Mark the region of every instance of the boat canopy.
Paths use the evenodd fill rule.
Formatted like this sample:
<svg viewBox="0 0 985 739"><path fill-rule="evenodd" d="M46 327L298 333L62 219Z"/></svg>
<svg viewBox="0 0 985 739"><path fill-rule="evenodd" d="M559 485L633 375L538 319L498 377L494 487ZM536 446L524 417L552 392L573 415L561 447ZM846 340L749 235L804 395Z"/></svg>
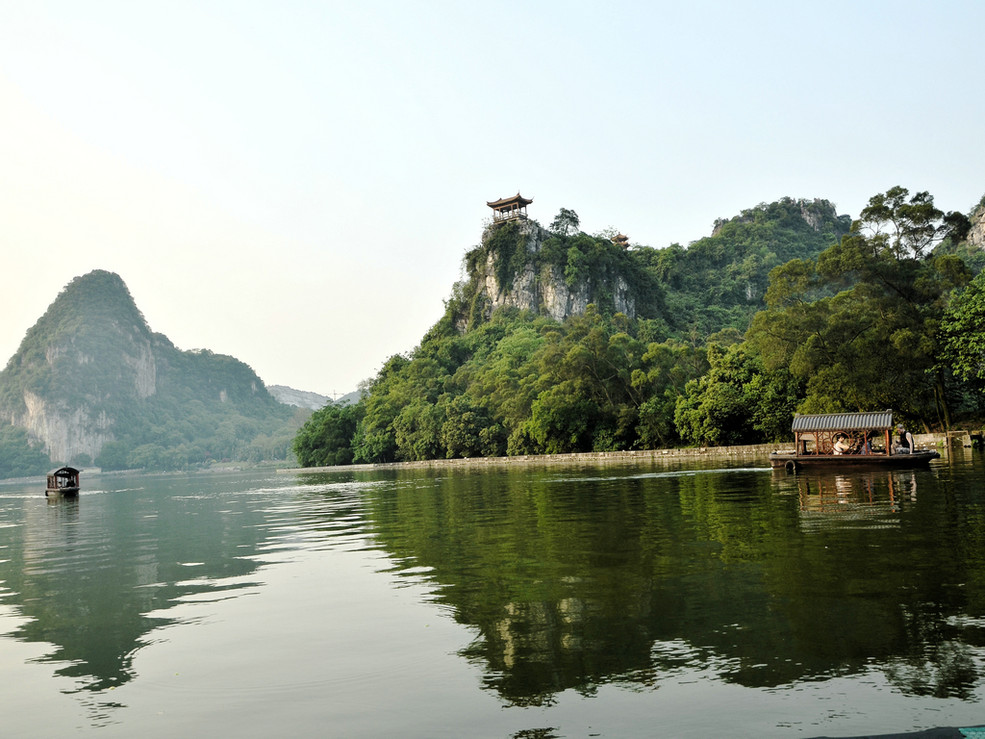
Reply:
<svg viewBox="0 0 985 739"><path fill-rule="evenodd" d="M69 466L62 466L64 467L57 468L49 472L48 475L51 476L63 478L77 477L81 471L77 469Z"/></svg>
<svg viewBox="0 0 985 739"><path fill-rule="evenodd" d="M80 470L68 466L64 466L49 472L47 476L47 490L46 495L49 492L77 491L79 487L79 480Z"/></svg>
<svg viewBox="0 0 985 739"><path fill-rule="evenodd" d="M792 425L792 432L845 431L887 430L893 428L893 414L891 410L875 412L822 414L810 415L795 415Z"/></svg>
<svg viewBox="0 0 985 739"><path fill-rule="evenodd" d="M773 452L770 456L772 467L785 466L788 471L795 470L801 465L837 466L878 463L899 466L926 463L941 456L935 451L917 450L912 435L900 426L894 428L892 410L872 412L795 415L791 429L796 440L793 452ZM898 430L898 435L894 440L894 430Z"/></svg>

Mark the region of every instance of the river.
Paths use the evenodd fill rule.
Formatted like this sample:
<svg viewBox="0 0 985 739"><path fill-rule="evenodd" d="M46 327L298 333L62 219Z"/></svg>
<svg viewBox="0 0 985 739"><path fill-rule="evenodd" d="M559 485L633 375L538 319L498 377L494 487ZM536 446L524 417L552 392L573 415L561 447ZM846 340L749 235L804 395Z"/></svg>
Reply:
<svg viewBox="0 0 985 739"><path fill-rule="evenodd" d="M177 475L84 476L78 500L48 500L39 484L0 483L0 703L4 736L481 737L552 739L563 737L853 736L985 723L985 466L979 453L961 453L920 470L787 475L757 465L695 470L679 463L609 466L283 473L251 471Z"/></svg>

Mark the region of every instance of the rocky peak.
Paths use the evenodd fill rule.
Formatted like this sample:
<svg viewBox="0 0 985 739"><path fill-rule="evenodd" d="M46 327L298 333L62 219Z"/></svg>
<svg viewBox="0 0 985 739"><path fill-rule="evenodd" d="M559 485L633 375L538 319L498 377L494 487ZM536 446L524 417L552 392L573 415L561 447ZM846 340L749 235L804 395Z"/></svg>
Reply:
<svg viewBox="0 0 985 739"><path fill-rule="evenodd" d="M814 231L819 233L837 224L841 230L846 230L851 221L849 216L839 216L833 204L825 199L800 199L784 198L774 203L767 204L763 203L755 208L744 210L741 214L730 219L720 218L715 220L712 235L717 237L728 224L750 223L765 214L772 213L774 218L778 209L785 208L788 213L799 214L800 219Z"/></svg>
<svg viewBox="0 0 985 739"><path fill-rule="evenodd" d="M148 398L157 391L157 374L153 336L121 278L114 273L97 270L71 280L28 333L2 374L3 393L0 397L0 418L12 424L26 428L31 437L42 442L46 451L54 460L69 461L81 453L93 458L106 442L113 439L113 399L123 397Z"/></svg>
<svg viewBox="0 0 985 739"><path fill-rule="evenodd" d="M461 305L454 322L463 331L475 321L488 319L497 308L510 307L550 317L559 322L570 316L583 314L590 303L606 303L613 310L635 318L637 311L637 300L628 275L629 267L625 250L612 244L611 240L580 233L571 236L550 232L531 219L516 220L491 224L484 230L482 244L466 256L468 273L464 297L470 305Z"/></svg>
<svg viewBox="0 0 985 739"><path fill-rule="evenodd" d="M26 429L31 440L40 443L53 462L70 462L83 454L94 460L109 441L134 447L140 437L153 439L152 427L156 424L208 413L218 404L230 405L261 418L274 402L255 373L240 361L204 350L181 352L166 337L151 332L120 276L99 269L70 281L28 333L0 376L0 420ZM183 433L196 434L195 426L174 421Z"/></svg>
<svg viewBox="0 0 985 739"><path fill-rule="evenodd" d="M972 213L970 218L971 226L967 238L968 242L980 249L985 249L985 198L983 198L983 202L978 205Z"/></svg>

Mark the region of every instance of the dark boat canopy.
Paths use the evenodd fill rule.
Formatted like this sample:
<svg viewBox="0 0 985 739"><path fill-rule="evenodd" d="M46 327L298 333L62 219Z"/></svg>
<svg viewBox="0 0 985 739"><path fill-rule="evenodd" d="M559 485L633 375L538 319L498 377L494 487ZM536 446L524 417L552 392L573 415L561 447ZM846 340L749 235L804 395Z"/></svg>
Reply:
<svg viewBox="0 0 985 739"><path fill-rule="evenodd" d="M875 412L823 414L811 415L798 415L794 417L791 430L795 433L800 432L827 431L856 431L893 429L893 414L891 410Z"/></svg>
<svg viewBox="0 0 985 739"><path fill-rule="evenodd" d="M75 477L80 474L80 470L74 468L69 466L65 466L53 470L48 473L49 476L60 477Z"/></svg>

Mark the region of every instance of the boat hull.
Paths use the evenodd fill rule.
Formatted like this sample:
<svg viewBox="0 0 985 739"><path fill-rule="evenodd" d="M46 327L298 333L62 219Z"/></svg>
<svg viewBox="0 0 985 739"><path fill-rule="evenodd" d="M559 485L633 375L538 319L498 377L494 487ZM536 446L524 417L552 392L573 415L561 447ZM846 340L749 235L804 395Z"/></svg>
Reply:
<svg viewBox="0 0 985 739"><path fill-rule="evenodd" d="M46 489L45 495L48 497L77 497L80 489L79 487L65 487L67 488Z"/></svg>
<svg viewBox="0 0 985 739"><path fill-rule="evenodd" d="M866 468L905 468L925 465L941 457L937 451L922 450L909 454L882 455L878 454L861 455L857 454L839 454L798 455L792 452L788 453L775 452L770 455L770 463L772 468L784 468L791 472L803 468L817 469Z"/></svg>

